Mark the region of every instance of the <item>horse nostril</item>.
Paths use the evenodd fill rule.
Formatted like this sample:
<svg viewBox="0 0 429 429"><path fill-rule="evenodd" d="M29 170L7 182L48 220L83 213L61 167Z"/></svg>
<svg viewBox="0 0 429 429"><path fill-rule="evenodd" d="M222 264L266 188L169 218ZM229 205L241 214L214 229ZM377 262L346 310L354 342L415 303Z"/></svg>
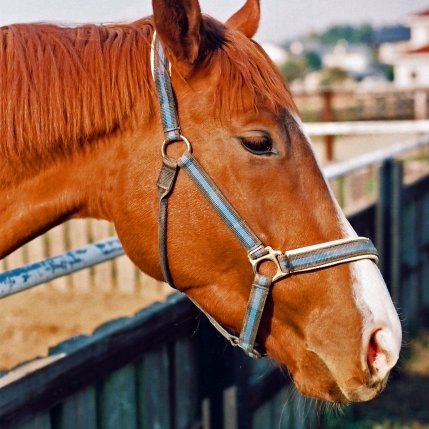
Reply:
<svg viewBox="0 0 429 429"><path fill-rule="evenodd" d="M376 336L376 335L379 331L380 330L376 330L371 336L368 347L367 354L367 361L368 367L372 375L376 372L376 366L375 362L377 358L381 351L377 343Z"/></svg>
<svg viewBox="0 0 429 429"><path fill-rule="evenodd" d="M378 379L384 379L390 370L395 364L398 358L398 353L395 352L393 337L388 330L378 329L373 332L369 341L367 352L367 362L370 373Z"/></svg>

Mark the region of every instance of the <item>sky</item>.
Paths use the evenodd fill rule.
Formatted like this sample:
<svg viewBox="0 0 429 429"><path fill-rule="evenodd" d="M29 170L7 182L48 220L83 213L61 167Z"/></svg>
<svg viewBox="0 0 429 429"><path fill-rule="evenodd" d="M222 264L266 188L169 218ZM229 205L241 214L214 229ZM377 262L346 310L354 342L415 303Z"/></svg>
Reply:
<svg viewBox="0 0 429 429"><path fill-rule="evenodd" d="M259 42L268 42L279 43L298 37L310 31L320 31L333 24L340 24L347 23L356 24L367 22L375 25L397 24L405 15L429 8L429 0L261 0L261 10L262 16L260 26L256 38ZM130 21L151 14L151 0L0 0L0 25L21 22L44 21L66 23ZM223 21L243 4L245 0L200 0L201 10Z"/></svg>

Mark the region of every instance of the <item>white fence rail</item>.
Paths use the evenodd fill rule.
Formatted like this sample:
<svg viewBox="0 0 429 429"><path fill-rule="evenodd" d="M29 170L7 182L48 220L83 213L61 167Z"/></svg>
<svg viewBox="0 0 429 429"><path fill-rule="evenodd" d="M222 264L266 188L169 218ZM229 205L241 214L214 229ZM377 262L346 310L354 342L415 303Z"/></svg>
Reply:
<svg viewBox="0 0 429 429"><path fill-rule="evenodd" d="M420 138L398 143L386 148L373 151L340 163L332 164L327 166L323 169L325 176L329 181L349 174L361 169L370 167L380 163L385 159L398 156L416 151L429 145L429 135L426 135Z"/></svg>
<svg viewBox="0 0 429 429"><path fill-rule="evenodd" d="M429 133L429 120L399 120L397 121L361 121L339 122L304 122L304 128L309 135L347 135L370 134L422 133Z"/></svg>

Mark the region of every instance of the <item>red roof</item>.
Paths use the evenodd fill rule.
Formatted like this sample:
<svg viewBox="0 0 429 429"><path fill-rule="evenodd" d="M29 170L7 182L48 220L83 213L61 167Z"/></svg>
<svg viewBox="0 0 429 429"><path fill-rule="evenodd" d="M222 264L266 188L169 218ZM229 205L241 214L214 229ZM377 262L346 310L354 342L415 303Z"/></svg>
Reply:
<svg viewBox="0 0 429 429"><path fill-rule="evenodd" d="M425 9L427 10L424 10L420 12L419 12L415 15L420 16L429 16L429 9Z"/></svg>
<svg viewBox="0 0 429 429"><path fill-rule="evenodd" d="M424 9L426 10L422 10L422 11L411 14L410 17L424 17L429 16L429 9Z"/></svg>
<svg viewBox="0 0 429 429"><path fill-rule="evenodd" d="M410 54L418 54L429 53L429 44L428 44L415 49L409 50L405 53Z"/></svg>

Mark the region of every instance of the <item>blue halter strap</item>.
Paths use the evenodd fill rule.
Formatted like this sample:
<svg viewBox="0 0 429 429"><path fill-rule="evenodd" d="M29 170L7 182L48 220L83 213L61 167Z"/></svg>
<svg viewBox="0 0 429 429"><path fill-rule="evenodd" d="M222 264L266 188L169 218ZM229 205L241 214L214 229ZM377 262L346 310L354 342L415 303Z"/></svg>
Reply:
<svg viewBox="0 0 429 429"><path fill-rule="evenodd" d="M378 263L378 253L371 241L366 238L360 237L337 240L282 252L263 245L248 225L231 205L192 154L191 144L181 133L169 71L170 66L159 40L154 33L151 54L152 72L158 96L164 139L162 146L162 165L157 184L159 199L158 244L161 268L166 281L173 287L173 280L169 270L167 246L167 231L168 199L174 188L175 181L180 169L184 170L224 222L247 251L248 257L254 273L254 279L251 289L242 328L239 337L233 335L216 321L213 317L195 303L220 333L234 345L240 347L250 357L259 358L262 354L255 346L258 331L266 300L272 284L278 280L292 274L313 270L362 259L370 259ZM180 141L186 144L186 151L177 161L167 156L167 145ZM270 261L275 265L276 271L271 277L258 272L263 261Z"/></svg>

